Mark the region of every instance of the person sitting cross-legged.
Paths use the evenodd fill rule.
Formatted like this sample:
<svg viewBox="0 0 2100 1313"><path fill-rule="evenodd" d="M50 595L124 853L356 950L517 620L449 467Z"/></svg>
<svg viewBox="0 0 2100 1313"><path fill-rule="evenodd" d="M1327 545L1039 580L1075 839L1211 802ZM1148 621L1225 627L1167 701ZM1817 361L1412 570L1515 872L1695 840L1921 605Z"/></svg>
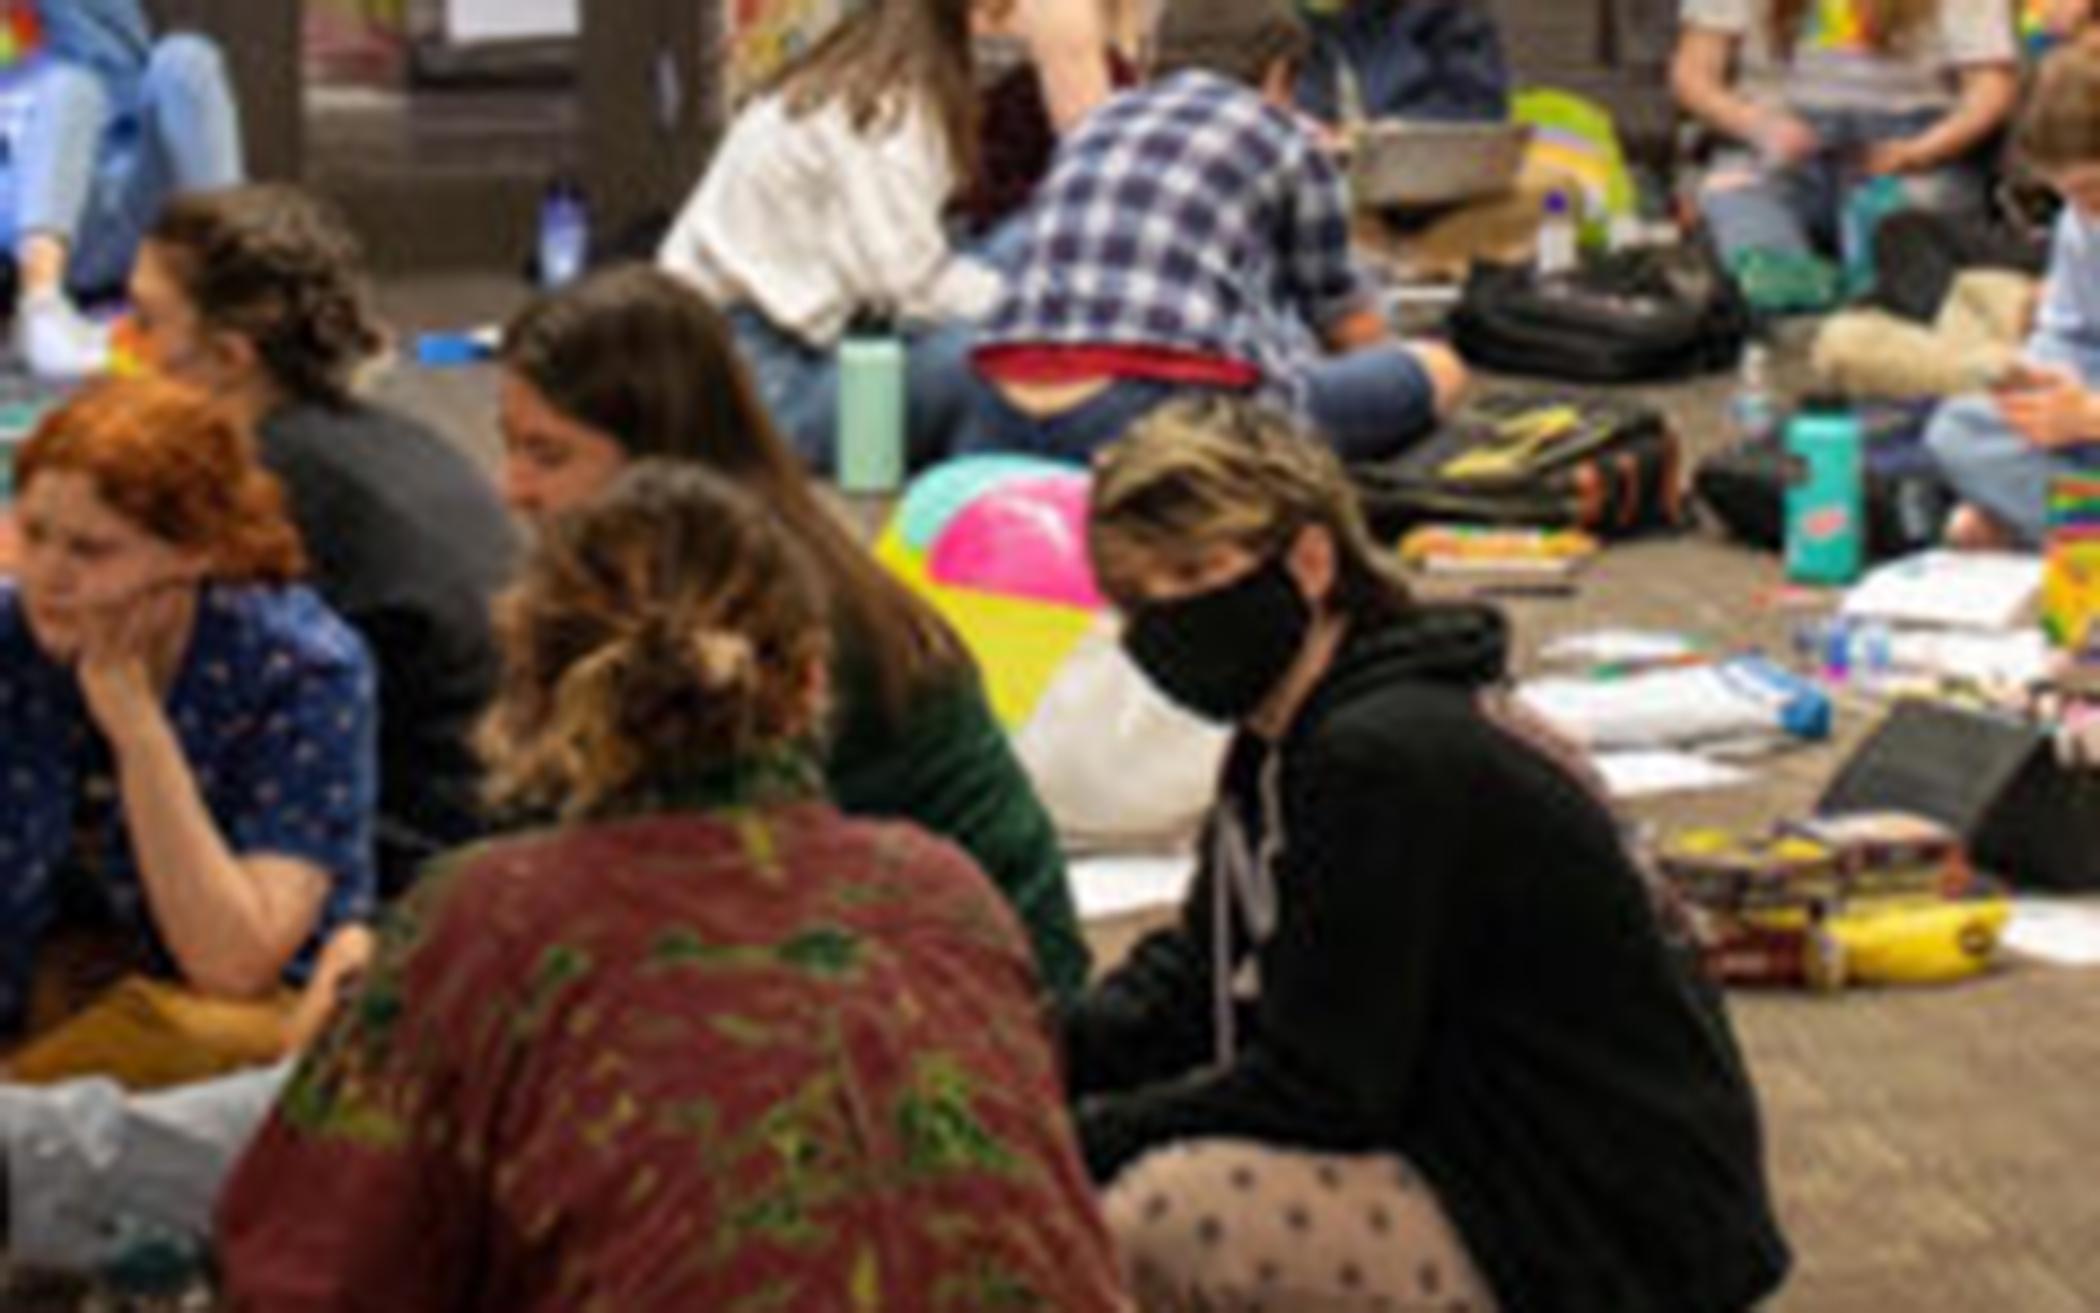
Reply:
<svg viewBox="0 0 2100 1313"><path fill-rule="evenodd" d="M1292 76L1310 41L1291 0L1169 0L1154 41L1150 83L1109 100L1068 133L1019 237L1005 293L980 329L972 358L983 381L972 438L984 448L1084 459L1171 396L1188 391L1258 394L1303 414L1322 438L1352 460L1388 457L1428 433L1459 399L1467 376L1457 354L1441 344L1397 340L1351 255L1348 205L1341 177L1325 146L1291 109Z"/></svg>
<svg viewBox="0 0 2100 1313"><path fill-rule="evenodd" d="M827 801L808 737L823 717L831 629L815 566L766 505L697 467L643 463L600 499L549 525L502 615L507 674L486 739L499 792L561 813L552 827L463 851L423 880L391 923L357 995L323 1034L228 1186L220 1207L218 1252L229 1306L244 1310L466 1310L1017 1309L1118 1313L1126 1307L1110 1246L1076 1150L1027 944L1012 914L962 852L906 824L849 820Z"/></svg>
<svg viewBox="0 0 2100 1313"><path fill-rule="evenodd" d="M304 558L275 481L257 463L245 431L214 401L170 382L128 380L98 385L45 418L16 461L22 543L19 580L0 585L0 791L0 892L10 912L0 925L0 1023L14 1038L4 1075L27 1083L102 1074L135 1088L172 1085L275 1059L284 1052L297 987L327 934L368 914L373 895L374 677L363 643L298 580Z"/></svg>

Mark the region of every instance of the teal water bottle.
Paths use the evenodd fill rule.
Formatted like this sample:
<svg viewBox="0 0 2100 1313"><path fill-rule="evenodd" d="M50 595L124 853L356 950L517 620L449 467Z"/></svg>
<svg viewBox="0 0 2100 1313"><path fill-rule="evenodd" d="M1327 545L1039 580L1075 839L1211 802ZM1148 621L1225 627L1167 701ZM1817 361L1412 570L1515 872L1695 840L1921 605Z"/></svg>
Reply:
<svg viewBox="0 0 2100 1313"><path fill-rule="evenodd" d="M1804 583L1834 585L1856 580L1864 564L1864 434L1856 415L1840 410L1806 410L1795 417L1786 427L1785 440L1791 471L1785 495L1785 560L1788 579Z"/></svg>
<svg viewBox="0 0 2100 1313"><path fill-rule="evenodd" d="M904 475L906 411L906 355L903 343L893 336L849 336L840 342L836 440L838 485L843 492L862 494L894 492L901 486Z"/></svg>

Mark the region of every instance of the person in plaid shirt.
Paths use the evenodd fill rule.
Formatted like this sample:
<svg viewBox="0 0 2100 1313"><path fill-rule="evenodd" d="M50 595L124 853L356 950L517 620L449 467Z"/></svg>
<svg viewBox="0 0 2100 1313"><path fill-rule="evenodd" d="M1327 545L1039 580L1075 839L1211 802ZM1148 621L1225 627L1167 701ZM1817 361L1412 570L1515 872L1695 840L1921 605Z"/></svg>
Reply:
<svg viewBox="0 0 2100 1313"><path fill-rule="evenodd" d="M1394 339L1350 256L1347 200L1341 176L1319 139L1289 111L1294 66L1310 43L1290 0L1171 0L1160 22L1152 84L1112 99L1067 138L1026 226L1015 273L978 335L973 361L985 380L975 434L984 447L1084 458L1172 395L1191 388L1255 393L1303 415L1350 460L1387 457L1430 430L1464 388L1465 368L1447 347Z"/></svg>

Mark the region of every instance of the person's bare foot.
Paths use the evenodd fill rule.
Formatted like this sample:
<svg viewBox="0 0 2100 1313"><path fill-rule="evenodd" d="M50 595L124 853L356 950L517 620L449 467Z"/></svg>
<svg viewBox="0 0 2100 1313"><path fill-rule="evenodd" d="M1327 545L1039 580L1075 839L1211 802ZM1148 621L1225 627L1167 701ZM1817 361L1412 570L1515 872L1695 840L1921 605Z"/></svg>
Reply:
<svg viewBox="0 0 2100 1313"><path fill-rule="evenodd" d="M1968 551L2010 550L2017 546L2017 539L2006 526L1981 508L1966 503L1957 507L1948 520L1943 532L1943 540L1948 547Z"/></svg>

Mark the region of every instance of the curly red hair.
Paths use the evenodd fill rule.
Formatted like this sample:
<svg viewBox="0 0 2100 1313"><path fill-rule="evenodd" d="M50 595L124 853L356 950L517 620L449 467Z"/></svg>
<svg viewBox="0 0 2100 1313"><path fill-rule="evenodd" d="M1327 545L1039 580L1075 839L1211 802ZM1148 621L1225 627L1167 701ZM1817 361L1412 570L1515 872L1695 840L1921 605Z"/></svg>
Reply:
<svg viewBox="0 0 2100 1313"><path fill-rule="evenodd" d="M70 471L86 475L110 508L154 536L179 547L203 553L210 562L211 577L227 582L286 583L306 573L305 554L278 481L260 463L247 430L228 410L200 392L164 379L134 378L96 383L44 418L16 458L17 492L26 492L43 472Z"/></svg>

